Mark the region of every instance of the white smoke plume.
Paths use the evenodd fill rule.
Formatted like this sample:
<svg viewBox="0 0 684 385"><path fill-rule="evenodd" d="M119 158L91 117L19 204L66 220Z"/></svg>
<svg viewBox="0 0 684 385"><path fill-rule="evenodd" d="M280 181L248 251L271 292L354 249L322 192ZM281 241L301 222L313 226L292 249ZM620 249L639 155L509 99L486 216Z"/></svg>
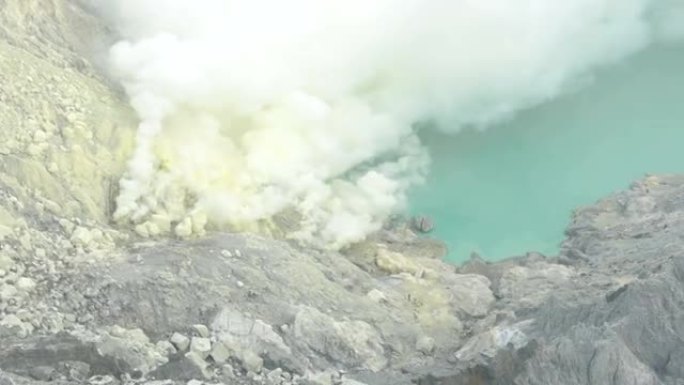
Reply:
<svg viewBox="0 0 684 385"><path fill-rule="evenodd" d="M628 0L180 0L103 0L102 9L114 22L122 39L110 49L110 62L114 75L123 83L140 118L137 148L121 186L115 216L118 221L135 224L142 235L175 232L179 237L202 232L207 226L259 230L282 211L295 212L300 224L289 236L337 248L358 240L378 228L389 215L401 209L408 188L423 179L430 159L416 135L417 126L435 126L454 133L465 127L483 127L553 97L587 79L593 69L618 61L657 40L682 35L682 1Z"/></svg>

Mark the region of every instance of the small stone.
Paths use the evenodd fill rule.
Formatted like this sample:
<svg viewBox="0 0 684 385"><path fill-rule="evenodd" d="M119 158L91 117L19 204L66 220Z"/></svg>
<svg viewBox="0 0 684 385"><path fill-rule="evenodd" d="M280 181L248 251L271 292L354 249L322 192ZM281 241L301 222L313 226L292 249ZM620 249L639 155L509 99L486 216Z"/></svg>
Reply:
<svg viewBox="0 0 684 385"><path fill-rule="evenodd" d="M144 222L146 223L139 224L134 227L134 231L139 235L144 238L149 237L154 234L154 226L148 222Z"/></svg>
<svg viewBox="0 0 684 385"><path fill-rule="evenodd" d="M377 289L372 289L372 290L368 292L366 296L372 301L376 303L384 302L386 301L386 297L384 293Z"/></svg>
<svg viewBox="0 0 684 385"><path fill-rule="evenodd" d="M200 337L204 338L208 338L210 335L209 329L205 325L199 324L197 324L192 326L193 331Z"/></svg>
<svg viewBox="0 0 684 385"><path fill-rule="evenodd" d="M171 342L164 340L157 342L156 347L159 352L163 355L165 356L169 356L177 353L177 351L173 344Z"/></svg>
<svg viewBox="0 0 684 385"><path fill-rule="evenodd" d="M416 349L422 353L427 355L432 353L433 352L435 347L435 343L434 339L430 337L425 336L420 338L419 338L416 343Z"/></svg>
<svg viewBox="0 0 684 385"><path fill-rule="evenodd" d="M234 253L236 257L240 258L241 256L242 258L242 254L240 250L236 249Z"/></svg>
<svg viewBox="0 0 684 385"><path fill-rule="evenodd" d="M237 281L237 283L236 283L239 288L242 288L246 285L241 281Z"/></svg>
<svg viewBox="0 0 684 385"><path fill-rule="evenodd" d="M234 369L231 364L226 364L221 367L221 369L219 373L219 378L223 383L232 384L235 377Z"/></svg>
<svg viewBox="0 0 684 385"><path fill-rule="evenodd" d="M187 350L190 344L190 339L187 337L181 334L176 332L171 336L170 341L176 348L179 351L183 351Z"/></svg>
<svg viewBox="0 0 684 385"><path fill-rule="evenodd" d="M56 377L56 371L53 367L45 366L36 366L29 369L29 374L33 379L41 381L53 381Z"/></svg>
<svg viewBox="0 0 684 385"><path fill-rule="evenodd" d="M117 380L112 376L108 375L98 375L90 378L87 382L90 385L115 385L117 384Z"/></svg>
<svg viewBox="0 0 684 385"><path fill-rule="evenodd" d="M207 369L208 365L201 356L194 352L188 352L185 356L187 362L195 366L197 370L201 373L203 378L209 378L210 375Z"/></svg>
<svg viewBox="0 0 684 385"><path fill-rule="evenodd" d="M102 231L102 230L96 228L91 230L91 236L94 241L99 241L101 242L103 240L104 234Z"/></svg>
<svg viewBox="0 0 684 385"><path fill-rule="evenodd" d="M263 359L258 355L250 350L248 350L243 353L242 357L242 361L243 365L246 370L251 372L258 373L262 370L263 366Z"/></svg>
<svg viewBox="0 0 684 385"><path fill-rule="evenodd" d="M10 377L6 374L0 370L0 385L15 385L15 381Z"/></svg>
<svg viewBox="0 0 684 385"><path fill-rule="evenodd" d="M17 295L17 288L11 285L6 284L0 287L0 300L7 301Z"/></svg>
<svg viewBox="0 0 684 385"><path fill-rule="evenodd" d="M203 383L202 381L196 380L194 379L189 381L185 384L190 385L202 385Z"/></svg>
<svg viewBox="0 0 684 385"><path fill-rule="evenodd" d="M52 334L56 334L62 332L64 329L63 319L60 315L52 313L48 313L43 319L41 325L42 328Z"/></svg>
<svg viewBox="0 0 684 385"><path fill-rule="evenodd" d="M149 374L149 377L154 378L162 378L171 379L175 380L168 385L171 385L178 382L176 381L188 381L194 379L206 379L210 378L212 374L208 369L208 363L203 360L200 356L193 352L189 352L178 359L171 360L159 367Z"/></svg>
<svg viewBox="0 0 684 385"><path fill-rule="evenodd" d="M426 216L415 216L412 221L412 227L417 231L423 233L427 233L431 232L434 228L434 223L432 219Z"/></svg>
<svg viewBox="0 0 684 385"><path fill-rule="evenodd" d="M92 241L92 235L90 231L86 228L82 227L77 227L72 234L70 239L74 244L82 246L88 246Z"/></svg>
<svg viewBox="0 0 684 385"><path fill-rule="evenodd" d="M21 309L17 311L15 315L22 321L24 322L29 321L32 317L31 313L27 310L25 309Z"/></svg>
<svg viewBox="0 0 684 385"><path fill-rule="evenodd" d="M19 238L20 243L23 249L27 250L31 250L32 248L31 239L31 235L28 233L22 234Z"/></svg>
<svg viewBox="0 0 684 385"><path fill-rule="evenodd" d="M86 288L83 292L83 296L90 299L94 298L98 296L99 292L96 288L92 287L88 288Z"/></svg>
<svg viewBox="0 0 684 385"><path fill-rule="evenodd" d="M20 338L25 338L33 332L33 327L31 324L22 322L16 315L12 314L8 314L0 320L0 336L16 336Z"/></svg>
<svg viewBox="0 0 684 385"><path fill-rule="evenodd" d="M227 258L231 258L233 256L231 252L228 250L222 250L221 253L221 255Z"/></svg>
<svg viewBox="0 0 684 385"><path fill-rule="evenodd" d="M7 255L3 254L0 254L0 269L7 271L11 270L15 263L12 258Z"/></svg>
<svg viewBox="0 0 684 385"><path fill-rule="evenodd" d="M75 224L67 219L62 218L62 219L59 220L59 223L65 231L69 233L73 232L74 228L75 228Z"/></svg>
<svg viewBox="0 0 684 385"><path fill-rule="evenodd" d="M66 375L68 379L79 382L83 382L90 377L91 367L87 363L79 361L65 361L60 363L59 371Z"/></svg>
<svg viewBox="0 0 684 385"><path fill-rule="evenodd" d="M313 385L333 385L333 373L328 371L325 372L309 373L306 378L308 384Z"/></svg>
<svg viewBox="0 0 684 385"><path fill-rule="evenodd" d="M177 237L182 238L186 238L192 235L192 222L190 218L186 218L178 224L175 228L174 231Z"/></svg>
<svg viewBox="0 0 684 385"><path fill-rule="evenodd" d="M191 341L190 347L190 351L198 354L204 359L210 354L211 350L211 341L207 338L197 337L193 337Z"/></svg>
<svg viewBox="0 0 684 385"><path fill-rule="evenodd" d="M42 130L38 130L33 133L33 137L34 141L39 142L43 142L47 140L47 136L48 137L46 132Z"/></svg>
<svg viewBox="0 0 684 385"><path fill-rule="evenodd" d="M231 354L227 347L222 343L216 343L213 347L211 352L209 356L214 362L218 364L222 364L226 362L230 358Z"/></svg>
<svg viewBox="0 0 684 385"><path fill-rule="evenodd" d="M82 315L77 318L77 322L81 324L86 324L92 321L93 321L94 317L92 314L88 313Z"/></svg>
<svg viewBox="0 0 684 385"><path fill-rule="evenodd" d="M271 384L280 384L282 381L282 375L283 371L280 367L276 369L271 371L266 375L266 377Z"/></svg>

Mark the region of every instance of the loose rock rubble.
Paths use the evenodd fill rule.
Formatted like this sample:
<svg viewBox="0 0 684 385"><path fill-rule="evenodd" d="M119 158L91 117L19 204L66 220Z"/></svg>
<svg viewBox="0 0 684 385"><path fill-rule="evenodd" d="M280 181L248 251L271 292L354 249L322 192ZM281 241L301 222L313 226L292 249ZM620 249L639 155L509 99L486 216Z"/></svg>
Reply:
<svg viewBox="0 0 684 385"><path fill-rule="evenodd" d="M243 234L214 234L201 240L134 243L117 250L118 257L91 263L86 259L60 271L60 280L54 281L15 270L15 259L1 260L13 277L5 287L6 298L24 298L21 309L5 311L0 326L0 367L12 382L63 381L93 384L107 383L280 384L467 384L475 382L498 384L594 383L619 384L636 377L637 383L676 384L681 378L676 321L681 318L683 302L680 244L673 239L684 224L684 177L650 177L629 189L576 213L559 257L548 258L535 253L491 264L476 258L457 268L430 257L402 253L389 233L379 235L355 250L398 257L391 270L365 261L362 253L307 250L281 241ZM649 212L625 210L646 196L654 202ZM49 291L60 296L33 297L32 293ZM240 260L223 250L242 250ZM245 282L244 289L234 286L236 279Z"/></svg>

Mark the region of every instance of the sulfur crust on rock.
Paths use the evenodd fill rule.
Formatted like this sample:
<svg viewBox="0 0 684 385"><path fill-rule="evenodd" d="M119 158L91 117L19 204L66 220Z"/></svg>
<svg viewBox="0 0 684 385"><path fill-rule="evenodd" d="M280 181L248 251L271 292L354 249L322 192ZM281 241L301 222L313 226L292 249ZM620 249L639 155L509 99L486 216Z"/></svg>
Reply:
<svg viewBox="0 0 684 385"><path fill-rule="evenodd" d="M376 250L375 261L376 265L383 271L392 274L404 273L417 274L421 271L421 267L400 253L387 250L386 248L381 247Z"/></svg>
<svg viewBox="0 0 684 385"><path fill-rule="evenodd" d="M109 220L112 196L134 144L135 118L127 103L78 51L91 49L89 39L99 34L95 17L63 1L10 0L0 8L0 25L9 38L0 40L0 82L4 85L0 91L0 158L0 182L10 188L23 199L37 195L50 204L50 209L66 216L73 216L105 223ZM60 44L50 44L52 39L59 39Z"/></svg>

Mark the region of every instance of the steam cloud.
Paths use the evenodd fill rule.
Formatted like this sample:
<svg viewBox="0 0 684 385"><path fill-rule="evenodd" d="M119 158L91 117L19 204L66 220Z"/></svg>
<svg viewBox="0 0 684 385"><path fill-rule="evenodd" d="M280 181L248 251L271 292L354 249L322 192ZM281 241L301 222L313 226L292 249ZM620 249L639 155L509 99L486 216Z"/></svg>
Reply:
<svg viewBox="0 0 684 385"><path fill-rule="evenodd" d="M121 186L115 219L135 225L140 234L176 233L179 237L201 232L208 226L265 231L273 217L287 211L299 224L287 234L293 238L337 248L358 240L381 226L385 218L403 206L407 189L424 178L430 158L416 135L417 126L429 126L456 133L464 127L481 128L548 99L588 78L592 69L618 61L656 41L684 36L684 8L680 0L344 0L109 0L100 5L112 18L122 39L110 49L110 61L114 75L122 81L141 120L135 152Z"/></svg>

